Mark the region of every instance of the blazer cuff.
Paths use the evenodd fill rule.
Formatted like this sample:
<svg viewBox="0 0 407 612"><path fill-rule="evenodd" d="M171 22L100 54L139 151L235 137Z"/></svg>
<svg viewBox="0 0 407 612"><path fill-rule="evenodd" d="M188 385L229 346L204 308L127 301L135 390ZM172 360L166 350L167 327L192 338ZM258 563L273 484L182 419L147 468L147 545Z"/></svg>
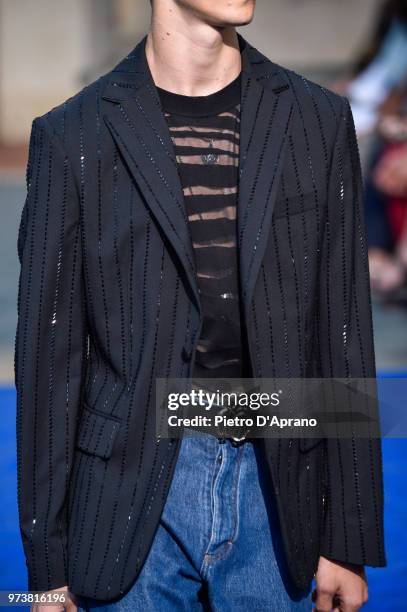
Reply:
<svg viewBox="0 0 407 612"><path fill-rule="evenodd" d="M39 591L43 592L61 588L68 585L68 574L66 560L67 558L66 551L63 547L60 540L48 540L49 546L46 547L25 541L24 545L26 556L26 563L28 574L28 590L33 591Z"/></svg>
<svg viewBox="0 0 407 612"><path fill-rule="evenodd" d="M340 541L327 546L323 544L320 549L320 555L325 557L330 560L345 563L374 567L385 567L387 564L384 548L384 544L379 548L372 548L368 550L357 549L356 551L354 546L351 551L346 551L344 541Z"/></svg>

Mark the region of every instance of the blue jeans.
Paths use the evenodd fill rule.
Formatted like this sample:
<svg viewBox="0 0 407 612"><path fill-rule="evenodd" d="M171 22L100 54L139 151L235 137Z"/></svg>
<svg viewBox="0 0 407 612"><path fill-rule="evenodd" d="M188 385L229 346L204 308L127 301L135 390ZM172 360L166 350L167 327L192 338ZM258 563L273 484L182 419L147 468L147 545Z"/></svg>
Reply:
<svg viewBox="0 0 407 612"><path fill-rule="evenodd" d="M272 488L262 464L256 444L251 442L235 447L228 440L221 442L211 435L185 437L182 441L174 476L158 528L150 552L139 576L129 591L119 601L102 603L86 600L80 610L103 612L173 612L208 610L223 612L265 612L310 611L312 607L310 594L298 593L290 584L284 563L278 526L270 492Z"/></svg>

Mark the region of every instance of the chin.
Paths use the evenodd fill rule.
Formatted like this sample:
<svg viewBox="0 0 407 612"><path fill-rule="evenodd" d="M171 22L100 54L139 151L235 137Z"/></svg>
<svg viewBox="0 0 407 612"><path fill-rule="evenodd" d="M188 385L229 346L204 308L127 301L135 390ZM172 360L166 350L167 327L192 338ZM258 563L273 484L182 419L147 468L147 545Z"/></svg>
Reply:
<svg viewBox="0 0 407 612"><path fill-rule="evenodd" d="M219 15L219 25L225 26L241 26L249 24L252 20L254 15L254 3L248 3L248 5L242 8L230 9L223 14Z"/></svg>
<svg viewBox="0 0 407 612"><path fill-rule="evenodd" d="M234 26L235 27L246 25L252 21L254 14L255 4L255 0L225 0L209 2L206 0L194 0L189 4L204 18L207 23L219 28Z"/></svg>

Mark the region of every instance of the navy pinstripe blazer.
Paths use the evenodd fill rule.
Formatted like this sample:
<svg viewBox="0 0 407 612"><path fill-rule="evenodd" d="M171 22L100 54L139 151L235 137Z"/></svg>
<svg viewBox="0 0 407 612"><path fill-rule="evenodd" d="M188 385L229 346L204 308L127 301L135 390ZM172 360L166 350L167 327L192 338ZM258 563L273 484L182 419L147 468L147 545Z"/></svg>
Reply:
<svg viewBox="0 0 407 612"><path fill-rule="evenodd" d="M17 401L19 513L31 589L44 590L68 584L74 593L110 600L127 590L138 574L152 542L177 459L179 440L155 440L155 377L189 377L202 320L187 219L171 140L145 55L145 36L113 70L33 122L27 171L27 194L18 236L20 270L15 356ZM255 377L375 377L375 364L359 158L349 101L270 61L238 34L242 58L241 141L239 173L238 236L242 296L252 368ZM382 482L379 440L341 440L321 439L265 440L261 443L274 486L288 565L297 587L308 588L320 554L342 561L378 566L385 565L382 520Z"/></svg>

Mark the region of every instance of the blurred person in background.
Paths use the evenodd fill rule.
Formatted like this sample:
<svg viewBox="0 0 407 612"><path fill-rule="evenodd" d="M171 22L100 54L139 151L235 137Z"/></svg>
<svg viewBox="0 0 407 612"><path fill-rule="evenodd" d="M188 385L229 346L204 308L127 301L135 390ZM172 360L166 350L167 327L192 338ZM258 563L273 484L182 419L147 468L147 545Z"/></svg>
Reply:
<svg viewBox="0 0 407 612"><path fill-rule="evenodd" d="M369 249L369 265L372 288L377 296L395 299L405 299L407 257L406 252L406 167L407 55L407 0L389 0L382 5L371 39L355 64L352 77L334 85L335 89L347 95L351 104L360 146L366 186L365 193L366 227Z"/></svg>
<svg viewBox="0 0 407 612"><path fill-rule="evenodd" d="M372 288L379 295L405 302L407 298L406 290L407 268L407 85L393 92L382 107L377 136L366 178L366 195L365 199L367 232L369 247L369 262Z"/></svg>
<svg viewBox="0 0 407 612"><path fill-rule="evenodd" d="M366 49L355 63L353 75L345 85L344 90L351 103L356 129L359 137L375 131L381 115L381 107L391 93L402 84L407 74L407 0L388 0L383 5L378 17L377 24L371 40L368 44Z"/></svg>
<svg viewBox="0 0 407 612"><path fill-rule="evenodd" d="M71 592L70 609L117 611L189 610L309 612L313 577L316 609L355 612L367 601L366 565L385 566L380 439L285 438L203 435L195 437L156 439L155 378L231 378L376 377L360 165L351 108L344 98L272 62L236 32L236 27L252 21L255 3L251 0L153 0L151 30L112 71L33 122L27 173L27 193L18 236L20 271L15 363L20 523L31 590ZM50 612L62 606L37 605L33 608Z"/></svg>

